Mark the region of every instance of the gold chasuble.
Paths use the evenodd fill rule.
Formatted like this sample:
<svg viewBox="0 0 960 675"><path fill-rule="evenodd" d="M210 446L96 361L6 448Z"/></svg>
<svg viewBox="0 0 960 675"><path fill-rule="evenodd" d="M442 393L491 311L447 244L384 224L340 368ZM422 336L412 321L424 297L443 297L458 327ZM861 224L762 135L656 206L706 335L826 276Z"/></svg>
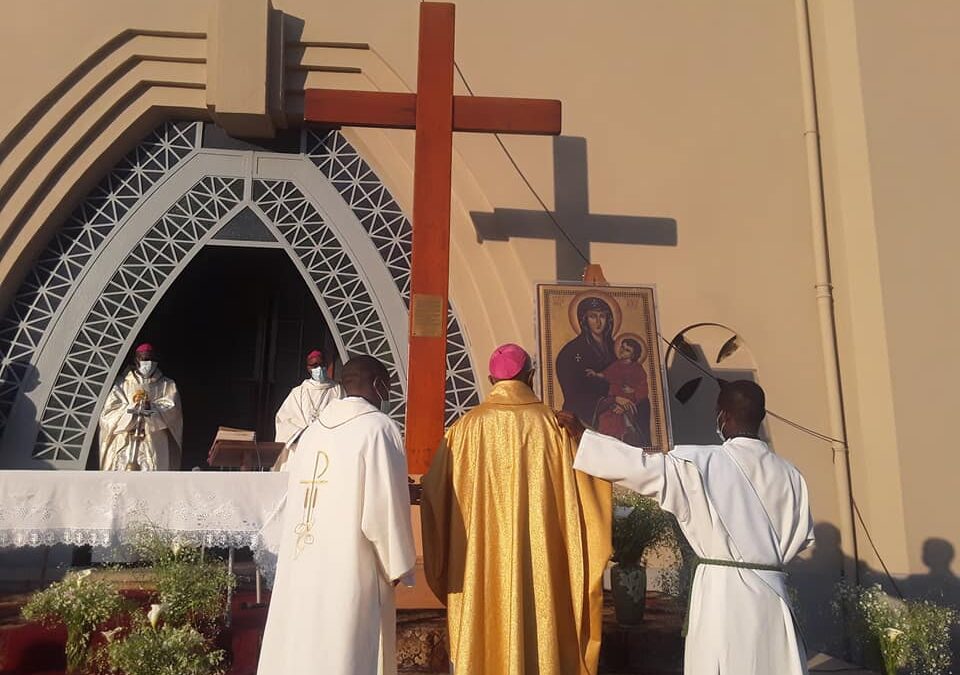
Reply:
<svg viewBox="0 0 960 675"><path fill-rule="evenodd" d="M425 571L431 589L447 603L452 675L594 675L597 671L601 633L602 578L611 550L611 485L573 470L575 446L557 425L552 411L540 402L525 383L510 380L497 383L485 402L451 426L423 481L422 521Z"/></svg>

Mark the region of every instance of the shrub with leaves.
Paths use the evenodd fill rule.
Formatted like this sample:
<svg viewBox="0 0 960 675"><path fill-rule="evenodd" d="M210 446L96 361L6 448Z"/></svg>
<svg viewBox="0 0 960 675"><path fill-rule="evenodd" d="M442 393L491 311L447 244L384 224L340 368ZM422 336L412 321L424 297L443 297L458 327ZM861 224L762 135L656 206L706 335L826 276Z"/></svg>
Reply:
<svg viewBox="0 0 960 675"><path fill-rule="evenodd" d="M628 514L613 517L613 561L627 565L638 564L647 550L659 546L677 547L674 526L675 520L672 515L662 510L654 500L643 497L632 491L614 486L613 505L622 509L630 509Z"/></svg>
<svg viewBox="0 0 960 675"><path fill-rule="evenodd" d="M951 629L957 622L958 614L955 609L941 606L929 601L909 601L907 605L907 638L911 648L909 659L909 664L914 673L926 675L937 675L951 672L952 662L952 655L950 647Z"/></svg>
<svg viewBox="0 0 960 675"><path fill-rule="evenodd" d="M141 557L152 564L160 603L164 608L164 620L166 624L181 626L189 624L209 632L226 610L227 591L233 588L235 580L222 562L214 559L204 559L202 552L196 547L182 545L172 533L156 528L144 527L139 530L134 540L134 548Z"/></svg>
<svg viewBox="0 0 960 675"><path fill-rule="evenodd" d="M236 582L224 565L216 561L201 561L197 552L189 552L172 561L156 568L156 580L160 603L166 607L165 620L168 624L179 626L191 624L199 628L208 628L217 622L226 612L226 593Z"/></svg>
<svg viewBox="0 0 960 675"><path fill-rule="evenodd" d="M38 622L46 626L64 625L67 631L66 654L68 672L80 672L89 660L90 639L93 632L103 624L121 614L125 604L123 599L109 582L89 578L91 570L85 571L69 573L64 579L33 595L23 608L22 613L25 620Z"/></svg>
<svg viewBox="0 0 960 675"><path fill-rule="evenodd" d="M211 650L209 642L199 631L190 625L176 626L165 623L161 625L156 618L151 620L138 619L123 639L110 639L105 649L107 666L110 672L126 675L219 675L223 673L224 652L220 650Z"/></svg>
<svg viewBox="0 0 960 675"><path fill-rule="evenodd" d="M951 672L952 660L950 649L950 629L957 623L958 611L926 601L897 600L887 595L878 584L867 587L855 586L842 581L837 588L832 608L846 621L849 635L868 653L879 656L886 675L894 675L904 668L916 675L940 675Z"/></svg>

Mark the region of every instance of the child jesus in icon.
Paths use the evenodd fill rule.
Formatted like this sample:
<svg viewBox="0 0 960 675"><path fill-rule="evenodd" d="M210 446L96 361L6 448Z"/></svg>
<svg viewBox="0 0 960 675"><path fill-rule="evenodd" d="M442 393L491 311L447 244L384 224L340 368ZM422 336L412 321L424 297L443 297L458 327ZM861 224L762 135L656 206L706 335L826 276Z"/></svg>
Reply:
<svg viewBox="0 0 960 675"><path fill-rule="evenodd" d="M638 338L622 337L619 341L616 360L601 372L587 370L588 376L605 380L609 386L608 394L598 402L593 426L601 433L638 447L649 447L651 443L650 432L650 407L647 375L641 362L645 352L644 346Z"/></svg>

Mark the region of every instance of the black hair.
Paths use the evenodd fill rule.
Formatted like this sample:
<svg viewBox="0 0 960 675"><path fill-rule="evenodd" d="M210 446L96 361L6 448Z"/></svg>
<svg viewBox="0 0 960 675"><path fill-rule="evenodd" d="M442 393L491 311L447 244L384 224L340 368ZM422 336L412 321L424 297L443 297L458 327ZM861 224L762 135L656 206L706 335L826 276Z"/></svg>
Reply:
<svg viewBox="0 0 960 675"><path fill-rule="evenodd" d="M352 390L372 383L379 378L389 385L389 370L381 361L372 356L366 355L352 357L344 366L341 375L341 383L345 389Z"/></svg>
<svg viewBox="0 0 960 675"><path fill-rule="evenodd" d="M758 430L766 414L765 405L765 393L759 385L745 379L721 384L721 388L717 403L718 409L724 412L743 429L753 432Z"/></svg>

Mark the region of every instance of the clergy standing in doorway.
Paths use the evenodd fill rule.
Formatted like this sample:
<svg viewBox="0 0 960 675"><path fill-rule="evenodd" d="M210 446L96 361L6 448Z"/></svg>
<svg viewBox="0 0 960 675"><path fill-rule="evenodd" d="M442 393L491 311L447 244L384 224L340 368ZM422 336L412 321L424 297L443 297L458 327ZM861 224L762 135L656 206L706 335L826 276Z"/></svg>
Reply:
<svg viewBox="0 0 960 675"><path fill-rule="evenodd" d="M558 425L553 412L537 398L531 387L534 373L529 355L520 347L511 343L495 350L488 367L493 388L484 403L461 418L449 430L423 481L422 513L425 574L432 590L447 604L450 656L454 675L594 675L597 671L601 633L602 578L610 553L611 486L573 470L574 444Z"/></svg>
<svg viewBox="0 0 960 675"><path fill-rule="evenodd" d="M813 525L804 478L790 463L774 454L758 435L765 412L765 395L758 385L746 380L722 385L716 408L718 433L723 445L701 446L677 446L671 453L647 453L613 438L587 431L572 413L558 412L558 421L580 442L575 465L578 469L656 499L664 510L673 513L699 561L693 578L684 663L684 675L799 675L807 672L805 649L793 615L783 567L813 541Z"/></svg>
<svg viewBox="0 0 960 675"><path fill-rule="evenodd" d="M318 418L319 414L331 400L343 398L343 388L327 376L327 363L322 352L314 349L306 356L306 370L308 377L299 385L292 389L277 412L275 423L276 429L275 441L286 444L272 469L278 471L284 470L285 465L296 448L298 440L305 429Z"/></svg>
<svg viewBox="0 0 960 675"><path fill-rule="evenodd" d="M301 437L297 449L288 462L289 479L277 573L258 668L258 675L370 675L396 673L396 622L393 585L401 581L412 584L416 555L411 529L407 465L399 428L383 410L391 387L386 366L371 356L358 356L344 366L341 380L347 397L331 401Z"/></svg>
<svg viewBox="0 0 960 675"><path fill-rule="evenodd" d="M154 347L145 343L136 348L133 363L110 390L99 420L100 438L100 469L110 471L134 470L139 471L176 470L180 467L183 430L183 421L180 400L175 382L160 372Z"/></svg>

